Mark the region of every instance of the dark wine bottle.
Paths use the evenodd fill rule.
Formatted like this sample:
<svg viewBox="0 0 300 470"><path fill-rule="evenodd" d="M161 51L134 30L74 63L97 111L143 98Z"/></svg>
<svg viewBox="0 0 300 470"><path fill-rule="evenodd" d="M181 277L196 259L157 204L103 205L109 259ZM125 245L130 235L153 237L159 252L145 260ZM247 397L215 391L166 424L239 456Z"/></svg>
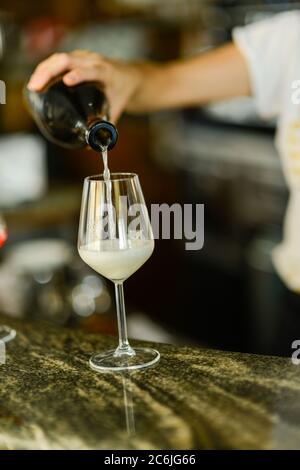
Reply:
<svg viewBox="0 0 300 470"><path fill-rule="evenodd" d="M105 94L98 83L87 82L71 87L66 86L61 79L49 85L46 89L39 92L31 91L26 87L24 90L25 100L29 110L39 128L46 138L61 146L69 148L82 148L88 146L97 151L101 151L106 149L111 150L117 142L118 134L116 127L108 121L109 117L108 103Z"/></svg>

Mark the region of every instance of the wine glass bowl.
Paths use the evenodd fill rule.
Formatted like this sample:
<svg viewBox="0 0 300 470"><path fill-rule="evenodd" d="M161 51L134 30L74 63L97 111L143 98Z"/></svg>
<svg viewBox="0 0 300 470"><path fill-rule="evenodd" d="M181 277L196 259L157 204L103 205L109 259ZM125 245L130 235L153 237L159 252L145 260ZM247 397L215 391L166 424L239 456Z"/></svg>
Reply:
<svg viewBox="0 0 300 470"><path fill-rule="evenodd" d="M154 249L154 239L149 217L138 176L132 173L112 173L109 179L105 179L103 175L88 177L84 181L78 239L78 250L83 261L100 274L112 281L115 285L119 338L119 344L116 350L112 350L97 354L90 359L90 365L94 370L103 371L118 371L144 368L156 363L160 357L158 351L150 348L132 348L128 341L123 286L123 282L143 265L150 257Z"/></svg>

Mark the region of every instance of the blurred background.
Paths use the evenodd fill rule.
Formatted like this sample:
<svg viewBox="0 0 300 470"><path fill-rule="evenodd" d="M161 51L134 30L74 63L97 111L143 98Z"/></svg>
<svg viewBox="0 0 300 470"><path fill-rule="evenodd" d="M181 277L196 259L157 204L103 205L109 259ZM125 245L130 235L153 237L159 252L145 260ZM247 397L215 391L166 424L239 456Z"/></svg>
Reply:
<svg viewBox="0 0 300 470"><path fill-rule="evenodd" d="M131 60L147 58L159 61L188 56L213 48L229 40L233 26L244 25L284 10L298 8L299 4L291 1L143 0L48 0L44 2L13 0L2 0L0 8L0 78L6 82L6 104L0 104L0 245L4 245L0 253L0 312L26 319L41 319L67 327L116 334L116 322L113 286L88 268L77 255L76 243L82 186L84 176L103 172L100 157L92 151L68 151L46 141L39 133L23 105L22 89L35 65L54 51L69 51L80 48L93 50L107 56ZM184 240L157 240L153 257L125 283L125 290L130 336L137 338L261 353L273 352L278 328L277 313L279 292L270 259L271 250L280 238L287 193L278 156L273 145L274 123L259 121L251 99L240 99L200 109L186 110L135 117L124 115L118 124L120 140L109 156L110 169L117 171L133 171L139 174L147 203L205 203L205 245L201 251L184 251Z"/></svg>

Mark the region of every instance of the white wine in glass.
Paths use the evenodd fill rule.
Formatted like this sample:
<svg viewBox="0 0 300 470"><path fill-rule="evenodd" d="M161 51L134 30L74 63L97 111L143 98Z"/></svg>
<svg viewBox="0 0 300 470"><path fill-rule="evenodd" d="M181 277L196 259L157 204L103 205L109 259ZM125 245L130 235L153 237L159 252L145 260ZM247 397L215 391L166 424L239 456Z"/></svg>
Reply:
<svg viewBox="0 0 300 470"><path fill-rule="evenodd" d="M150 348L132 348L128 342L123 286L123 282L143 265L150 257L154 249L153 233L138 176L131 173L112 173L109 179L104 179L103 175L87 177L84 182L79 228L78 245L78 250L83 261L100 274L113 282L115 286L119 339L119 344L116 350L111 350L98 353L90 358L90 365L94 370L103 371L117 371L139 369L153 365L159 360L160 356L159 352Z"/></svg>

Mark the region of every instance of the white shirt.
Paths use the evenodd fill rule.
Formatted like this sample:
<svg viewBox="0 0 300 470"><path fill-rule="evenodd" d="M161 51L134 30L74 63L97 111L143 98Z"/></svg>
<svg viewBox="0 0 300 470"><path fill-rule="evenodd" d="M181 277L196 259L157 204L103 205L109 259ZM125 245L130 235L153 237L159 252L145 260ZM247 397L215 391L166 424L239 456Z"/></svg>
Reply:
<svg viewBox="0 0 300 470"><path fill-rule="evenodd" d="M279 275L289 288L300 293L300 105L293 102L295 91L292 87L294 82L300 79L300 11L292 11L273 16L269 19L260 21L245 27L241 27L233 29L233 40L246 59L249 69L252 91L259 115L264 118L277 117L276 146L280 155L286 180L290 190L290 197L284 223L283 240L273 251L272 256L275 267Z"/></svg>

